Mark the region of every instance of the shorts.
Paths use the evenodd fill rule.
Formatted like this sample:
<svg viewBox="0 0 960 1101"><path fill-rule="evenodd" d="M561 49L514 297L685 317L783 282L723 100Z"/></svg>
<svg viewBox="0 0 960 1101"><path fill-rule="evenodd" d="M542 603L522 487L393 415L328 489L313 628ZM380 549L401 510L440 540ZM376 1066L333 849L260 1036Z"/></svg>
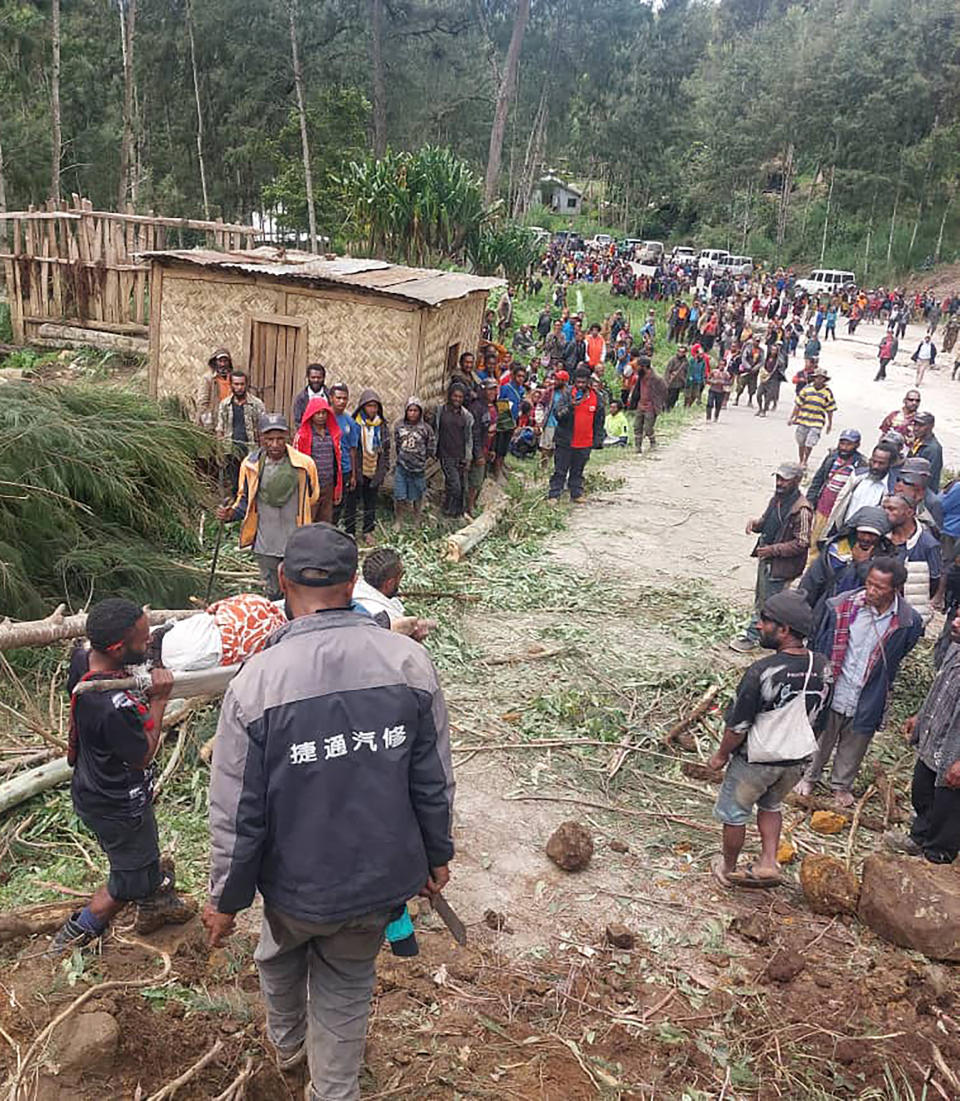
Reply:
<svg viewBox="0 0 960 1101"><path fill-rule="evenodd" d="M960 552L960 536L953 536L946 533L941 534L941 545L943 568L945 570L954 563L955 559Z"/></svg>
<svg viewBox="0 0 960 1101"><path fill-rule="evenodd" d="M395 468L393 490L394 501L409 501L414 502L418 501L424 496L426 489L426 478L425 473L410 473L398 464Z"/></svg>
<svg viewBox="0 0 960 1101"><path fill-rule="evenodd" d="M777 812L781 810L783 798L788 794L803 775L805 764L801 762L785 764L767 763L751 763L741 753L734 753L729 760L714 810L714 817L726 825L737 826L746 824L751 818L754 806L763 811Z"/></svg>
<svg viewBox="0 0 960 1101"><path fill-rule="evenodd" d="M822 431L822 427L814 427L798 425L796 428L795 437L798 446L812 448L817 444L821 436Z"/></svg>
<svg viewBox="0 0 960 1101"><path fill-rule="evenodd" d="M103 819L96 816L81 815L82 821L96 836L101 848L108 859L110 870L106 888L113 899L124 902L142 900L154 893L162 881L157 825L152 805L148 805L139 818L118 821Z"/></svg>
<svg viewBox="0 0 960 1101"><path fill-rule="evenodd" d="M511 428L510 429L498 430L495 437L494 446L495 455L497 459L504 459L508 453L511 440L515 429Z"/></svg>
<svg viewBox="0 0 960 1101"><path fill-rule="evenodd" d="M479 490L483 485L486 475L486 461L480 462L473 461L469 468L467 478L467 484L470 489Z"/></svg>
<svg viewBox="0 0 960 1101"><path fill-rule="evenodd" d="M555 442L554 442L556 426L547 426L542 429L539 444L540 449L544 451L553 451L555 448Z"/></svg>

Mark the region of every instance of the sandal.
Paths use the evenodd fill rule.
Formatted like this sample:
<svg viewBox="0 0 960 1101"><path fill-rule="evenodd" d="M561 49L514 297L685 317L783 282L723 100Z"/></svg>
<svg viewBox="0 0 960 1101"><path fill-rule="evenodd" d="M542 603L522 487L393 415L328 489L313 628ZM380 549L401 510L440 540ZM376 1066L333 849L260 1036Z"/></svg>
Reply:
<svg viewBox="0 0 960 1101"><path fill-rule="evenodd" d="M731 886L737 887L760 888L773 888L782 885L783 880L780 876L758 875L754 870L755 866L752 862L745 868L727 874L727 878Z"/></svg>

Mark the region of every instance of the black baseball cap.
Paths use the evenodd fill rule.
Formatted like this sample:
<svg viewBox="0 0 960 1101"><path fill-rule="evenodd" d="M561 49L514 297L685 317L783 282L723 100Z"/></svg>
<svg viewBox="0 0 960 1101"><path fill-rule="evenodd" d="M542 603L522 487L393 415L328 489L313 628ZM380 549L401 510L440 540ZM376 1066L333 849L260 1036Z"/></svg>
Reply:
<svg viewBox="0 0 960 1101"><path fill-rule="evenodd" d="M357 573L358 553L355 540L329 523L319 522L297 528L288 539L285 549L283 564L284 576L295 584L312 587L323 587L343 583L350 580Z"/></svg>
<svg viewBox="0 0 960 1101"><path fill-rule="evenodd" d="M261 415L259 422L259 428L261 435L270 432L280 431L285 432L289 432L289 425L284 415L279 413L265 413Z"/></svg>
<svg viewBox="0 0 960 1101"><path fill-rule="evenodd" d="M806 638L811 634L813 627L813 615L811 607L799 592L787 590L773 595L767 599L762 608L762 616L789 628L801 637Z"/></svg>

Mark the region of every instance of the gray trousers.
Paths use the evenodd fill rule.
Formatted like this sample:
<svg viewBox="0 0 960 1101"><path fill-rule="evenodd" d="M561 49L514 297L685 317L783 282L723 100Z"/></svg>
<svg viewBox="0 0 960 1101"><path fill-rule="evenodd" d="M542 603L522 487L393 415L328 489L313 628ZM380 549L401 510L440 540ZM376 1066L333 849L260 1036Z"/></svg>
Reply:
<svg viewBox="0 0 960 1101"><path fill-rule="evenodd" d="M755 642L760 642L760 636L759 622L763 606L770 597L784 590L791 583L785 580L771 578L770 573L770 565L769 560L759 559L757 565L757 575L755 589L755 599L753 612L749 623L745 631L745 637L751 638Z"/></svg>
<svg viewBox="0 0 960 1101"><path fill-rule="evenodd" d="M255 953L266 1010L268 1037L284 1056L291 1054L306 1040L311 1086L307 1096L311 1101L352 1101L359 1097L358 1077L364 1052L367 1024L376 977L375 963L390 916L387 912L374 913L336 923L320 925L304 922L265 907L259 943Z"/></svg>
<svg viewBox="0 0 960 1101"><path fill-rule="evenodd" d="M829 709L824 729L818 740L818 747L804 774L804 780L814 783L818 780L832 753L836 750L830 778L830 788L835 791L851 791L873 736L856 733L852 730L853 718Z"/></svg>
<svg viewBox="0 0 960 1101"><path fill-rule="evenodd" d="M261 582L264 587L266 597L270 600L278 600L282 594L279 587L278 574L278 567L283 560L282 557L262 554L255 554Z"/></svg>
<svg viewBox="0 0 960 1101"><path fill-rule="evenodd" d="M642 442L644 437L648 438L651 449L656 446L655 433L655 426L658 415L656 411L642 411L638 409L635 415L635 445L637 453L642 451Z"/></svg>

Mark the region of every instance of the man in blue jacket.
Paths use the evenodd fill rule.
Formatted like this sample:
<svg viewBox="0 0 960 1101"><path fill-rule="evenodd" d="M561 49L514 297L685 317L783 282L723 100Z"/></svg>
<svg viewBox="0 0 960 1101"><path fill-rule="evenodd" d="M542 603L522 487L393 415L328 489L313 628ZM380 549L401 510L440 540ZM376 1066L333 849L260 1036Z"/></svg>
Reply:
<svg viewBox="0 0 960 1101"><path fill-rule="evenodd" d="M902 659L914 648L925 630L920 615L900 596L907 574L904 565L894 557L876 557L861 589L828 599L825 613L812 648L828 657L833 667L835 689L818 749L796 789L799 794L809 795L835 748L836 752L829 783L839 807L853 805L852 787L873 735L883 723L888 695Z"/></svg>
<svg viewBox="0 0 960 1101"><path fill-rule="evenodd" d="M250 906L258 889L265 907L256 958L267 1012L267 1029L283 1070L308 1059L311 1082L309 1100L358 1098L358 1080L375 977L375 961L388 923L402 916L405 901L419 892L434 896L449 882L453 788L447 709L435 669L425 649L414 640L380 628L373 618L350 611L358 558L354 540L326 523L296 529L287 543L279 577L291 622L271 637L265 648L246 663L225 694L215 744L210 785L211 887L203 919L214 947L232 932L236 913Z"/></svg>

